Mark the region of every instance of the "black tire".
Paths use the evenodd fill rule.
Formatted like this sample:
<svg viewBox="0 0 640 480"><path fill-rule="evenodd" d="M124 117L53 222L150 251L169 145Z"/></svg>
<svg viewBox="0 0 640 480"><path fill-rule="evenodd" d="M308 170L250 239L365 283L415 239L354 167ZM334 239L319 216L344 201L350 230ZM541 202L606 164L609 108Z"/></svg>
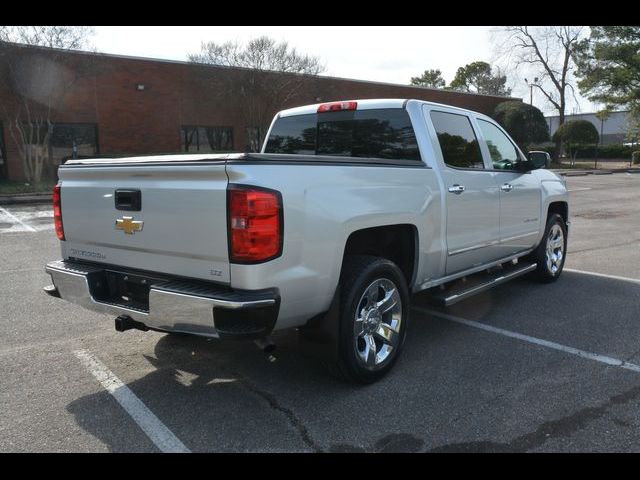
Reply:
<svg viewBox="0 0 640 480"><path fill-rule="evenodd" d="M566 224L562 216L558 214L550 214L547 219L544 235L540 243L532 253L527 258L537 263L537 269L532 272L532 277L538 281L544 283L551 283L558 279L562 272L566 258L567 244L567 229ZM562 259L550 269L547 259L547 247L551 231L557 224L562 232Z"/></svg>
<svg viewBox="0 0 640 480"><path fill-rule="evenodd" d="M354 255L345 257L341 275L340 322L339 329L337 370L348 381L367 384L379 380L392 368L400 353L404 343L410 308L410 298L406 280L401 270L392 262L383 258L361 255ZM369 306L369 295L375 300L379 299L380 295L391 300L385 306L394 305L385 313L381 313L384 307L378 308L373 306L380 303L373 300ZM355 332L356 327L372 332L360 338ZM382 328L394 340L383 340L378 331ZM369 360L377 361L379 356L381 360L379 364L373 365ZM376 346L375 350L369 342L373 342ZM366 321L355 320L357 316ZM364 294L370 286L370 293ZM373 351L373 357L367 354ZM393 286L397 293L393 293ZM390 348L392 341L394 346Z"/></svg>

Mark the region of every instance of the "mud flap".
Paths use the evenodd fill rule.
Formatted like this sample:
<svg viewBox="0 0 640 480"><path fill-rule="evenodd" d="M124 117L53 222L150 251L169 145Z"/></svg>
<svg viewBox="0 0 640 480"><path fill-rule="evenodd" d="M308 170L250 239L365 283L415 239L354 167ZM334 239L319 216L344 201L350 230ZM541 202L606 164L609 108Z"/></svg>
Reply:
<svg viewBox="0 0 640 480"><path fill-rule="evenodd" d="M328 311L324 313L312 318L305 326L298 329L298 341L303 350L313 356L329 362L337 362L338 358L339 337L340 325L340 298L341 284L338 285Z"/></svg>

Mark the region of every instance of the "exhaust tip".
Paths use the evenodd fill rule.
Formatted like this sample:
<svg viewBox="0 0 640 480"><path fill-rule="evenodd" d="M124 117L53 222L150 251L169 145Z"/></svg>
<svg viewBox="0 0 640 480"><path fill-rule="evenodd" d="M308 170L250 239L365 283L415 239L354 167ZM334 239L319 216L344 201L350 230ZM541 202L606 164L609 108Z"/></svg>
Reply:
<svg viewBox="0 0 640 480"><path fill-rule="evenodd" d="M134 320L130 317L125 315L121 315L115 319L115 330L119 332L123 332L131 329L135 329L143 331L147 331L148 327L142 323Z"/></svg>
<svg viewBox="0 0 640 480"><path fill-rule="evenodd" d="M263 353L269 357L273 357L273 353L275 352L276 348L276 344L268 337L255 340L255 345L263 351Z"/></svg>

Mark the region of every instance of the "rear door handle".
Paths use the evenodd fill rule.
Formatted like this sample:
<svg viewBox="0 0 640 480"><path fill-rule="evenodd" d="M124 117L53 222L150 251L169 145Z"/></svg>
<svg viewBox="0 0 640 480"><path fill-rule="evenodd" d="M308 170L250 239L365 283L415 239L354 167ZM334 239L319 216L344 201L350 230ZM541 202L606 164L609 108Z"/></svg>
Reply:
<svg viewBox="0 0 640 480"><path fill-rule="evenodd" d="M506 183L499 188L504 192L510 192L513 188L514 187L510 184Z"/></svg>
<svg viewBox="0 0 640 480"><path fill-rule="evenodd" d="M465 186L456 184L453 184L455 185L449 187L448 190L451 193L460 194L464 192L465 190Z"/></svg>

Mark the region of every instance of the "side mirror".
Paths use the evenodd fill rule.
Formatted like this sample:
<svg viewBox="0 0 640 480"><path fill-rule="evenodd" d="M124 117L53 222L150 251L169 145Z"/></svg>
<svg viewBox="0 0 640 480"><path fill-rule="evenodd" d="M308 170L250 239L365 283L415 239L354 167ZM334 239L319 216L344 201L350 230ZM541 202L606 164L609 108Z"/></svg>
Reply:
<svg viewBox="0 0 640 480"><path fill-rule="evenodd" d="M531 169L549 168L551 161L551 157L547 152L543 151L529 151L528 154L528 162Z"/></svg>

